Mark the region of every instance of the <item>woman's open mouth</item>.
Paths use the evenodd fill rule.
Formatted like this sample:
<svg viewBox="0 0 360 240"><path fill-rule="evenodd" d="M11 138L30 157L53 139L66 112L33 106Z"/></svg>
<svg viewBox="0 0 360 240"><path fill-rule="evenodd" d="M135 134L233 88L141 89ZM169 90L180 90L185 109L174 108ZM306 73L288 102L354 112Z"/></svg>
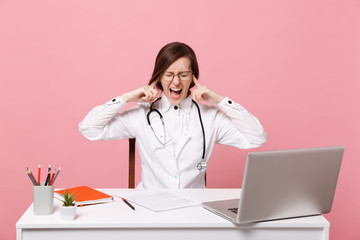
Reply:
<svg viewBox="0 0 360 240"><path fill-rule="evenodd" d="M176 99L180 97L181 95L182 89L180 88L170 88L170 93L172 97Z"/></svg>

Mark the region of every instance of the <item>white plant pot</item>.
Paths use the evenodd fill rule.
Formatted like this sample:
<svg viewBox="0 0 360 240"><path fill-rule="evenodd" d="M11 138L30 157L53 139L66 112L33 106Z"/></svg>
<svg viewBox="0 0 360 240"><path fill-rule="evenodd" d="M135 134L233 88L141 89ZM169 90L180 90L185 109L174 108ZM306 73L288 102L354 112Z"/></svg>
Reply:
<svg viewBox="0 0 360 240"><path fill-rule="evenodd" d="M61 206L60 209L61 219L64 220L74 220L76 215L76 205L74 206Z"/></svg>

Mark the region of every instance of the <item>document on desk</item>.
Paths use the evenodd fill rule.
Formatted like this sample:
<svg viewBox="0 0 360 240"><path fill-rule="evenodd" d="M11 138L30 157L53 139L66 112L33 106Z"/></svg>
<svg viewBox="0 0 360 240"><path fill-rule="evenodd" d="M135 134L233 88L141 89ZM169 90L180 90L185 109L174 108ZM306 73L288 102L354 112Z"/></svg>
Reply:
<svg viewBox="0 0 360 240"><path fill-rule="evenodd" d="M191 200L185 198L165 191L166 190L157 190L143 189L141 190L137 190L125 193L121 195L114 195L120 198L124 198L131 202L156 212L164 211L181 208L189 207L199 205L202 203Z"/></svg>

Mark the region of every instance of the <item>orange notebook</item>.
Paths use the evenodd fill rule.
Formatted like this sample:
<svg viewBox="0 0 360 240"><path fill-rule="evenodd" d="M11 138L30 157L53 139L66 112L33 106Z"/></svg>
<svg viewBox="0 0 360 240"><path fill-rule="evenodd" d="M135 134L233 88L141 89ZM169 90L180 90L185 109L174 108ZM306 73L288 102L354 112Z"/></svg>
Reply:
<svg viewBox="0 0 360 240"><path fill-rule="evenodd" d="M76 205L84 205L101 203L110 202L113 200L113 196L107 194L87 186L81 186L77 187L60 190L54 191L57 198L62 199L62 195L65 191L66 190L71 193L75 196L75 201Z"/></svg>

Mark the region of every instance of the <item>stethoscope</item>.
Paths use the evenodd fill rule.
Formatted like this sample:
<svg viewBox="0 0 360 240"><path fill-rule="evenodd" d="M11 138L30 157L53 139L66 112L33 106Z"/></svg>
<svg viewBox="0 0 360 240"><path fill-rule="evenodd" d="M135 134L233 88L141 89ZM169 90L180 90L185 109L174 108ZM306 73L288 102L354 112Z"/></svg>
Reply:
<svg viewBox="0 0 360 240"><path fill-rule="evenodd" d="M155 103L162 98L160 98L158 99L150 105L150 109L148 113L147 114L147 119L148 123L156 138L161 144L165 145L166 143L165 129L163 117L159 110L158 110L155 108L153 108L154 103ZM206 148L205 143L205 133L201 115L200 109L197 103L193 100L192 101L195 105L197 107L199 119L201 125L203 140L203 147L202 160L196 165L197 169L201 172L205 172L207 168L207 163L204 158L205 156L205 152ZM164 132L164 136L160 136L161 138L165 138L165 142L161 141L158 137L153 128L151 124L150 118L150 114L153 112L156 112L160 117L161 123L162 121L162 125Z"/></svg>

